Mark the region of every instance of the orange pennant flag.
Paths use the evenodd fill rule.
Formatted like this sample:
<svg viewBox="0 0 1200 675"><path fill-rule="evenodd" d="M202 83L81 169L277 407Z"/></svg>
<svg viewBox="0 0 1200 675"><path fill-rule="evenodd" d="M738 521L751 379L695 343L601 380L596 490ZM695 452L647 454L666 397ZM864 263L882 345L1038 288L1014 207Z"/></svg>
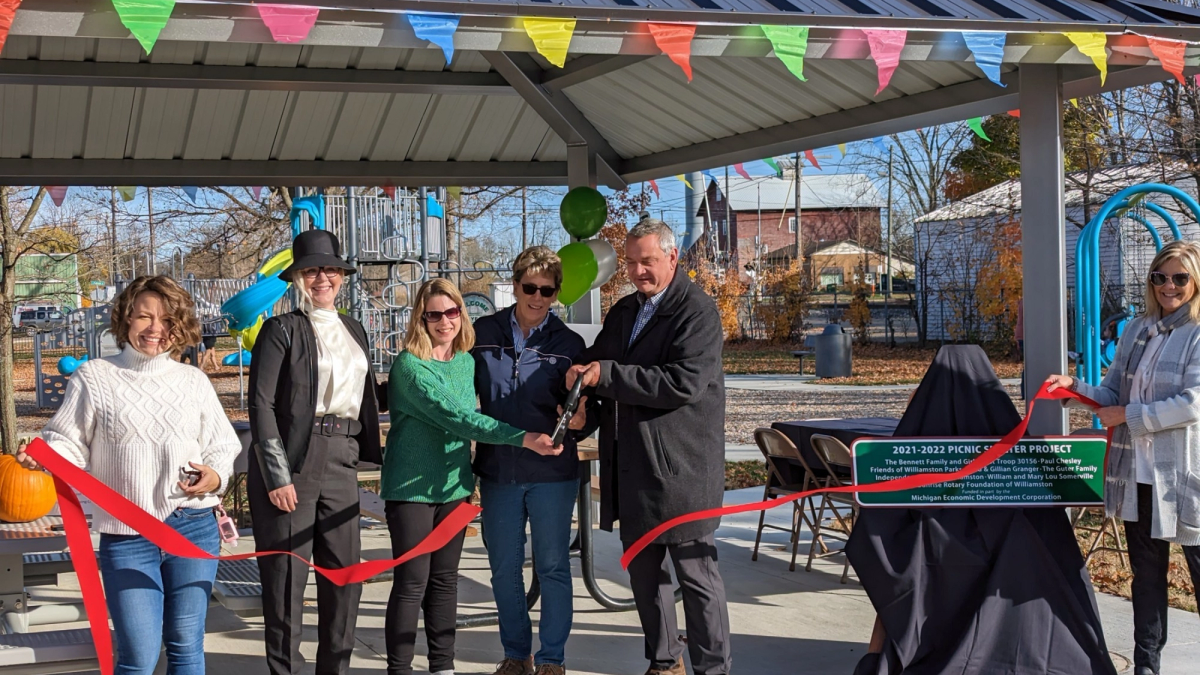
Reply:
<svg viewBox="0 0 1200 675"><path fill-rule="evenodd" d="M816 158L814 151L810 149L804 151L805 158L809 161L810 164L818 170L822 170Z"/></svg>
<svg viewBox="0 0 1200 675"><path fill-rule="evenodd" d="M0 50L2 50L10 30L15 17L15 13L21 3L21 0L0 0Z"/></svg>
<svg viewBox="0 0 1200 675"><path fill-rule="evenodd" d="M1164 70L1174 75L1182 83L1186 84L1183 72L1185 55L1187 46L1187 42L1147 36L1148 45L1151 51L1160 62Z"/></svg>
<svg viewBox="0 0 1200 675"><path fill-rule="evenodd" d="M691 44L697 29L696 24L652 23L648 23L647 26L654 39L657 46L675 63L683 70L690 82L693 76L690 61Z"/></svg>
<svg viewBox="0 0 1200 675"><path fill-rule="evenodd" d="M1015 110L1011 110L1007 111L1007 114L1011 116L1016 118L1020 118L1020 110L1018 109L1013 109Z"/></svg>
<svg viewBox="0 0 1200 675"><path fill-rule="evenodd" d="M654 192L657 199L661 197L660 193L659 188L655 180L652 179L648 181L651 188Z"/></svg>

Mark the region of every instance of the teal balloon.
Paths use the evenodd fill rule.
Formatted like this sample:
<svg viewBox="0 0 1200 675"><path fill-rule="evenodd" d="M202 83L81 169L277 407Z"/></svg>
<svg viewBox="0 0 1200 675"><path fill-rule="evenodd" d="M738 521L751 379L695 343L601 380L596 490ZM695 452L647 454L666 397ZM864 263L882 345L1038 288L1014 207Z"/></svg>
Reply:
<svg viewBox="0 0 1200 675"><path fill-rule="evenodd" d="M571 305L583 298L591 288L599 272L596 256L590 247L585 242L575 242L565 246L557 252L562 264L563 279L559 299L564 305Z"/></svg>
<svg viewBox="0 0 1200 675"><path fill-rule="evenodd" d="M606 222L608 213L606 200L596 189L589 187L576 187L568 192L560 204L560 219L567 232L578 239L587 239L600 231Z"/></svg>

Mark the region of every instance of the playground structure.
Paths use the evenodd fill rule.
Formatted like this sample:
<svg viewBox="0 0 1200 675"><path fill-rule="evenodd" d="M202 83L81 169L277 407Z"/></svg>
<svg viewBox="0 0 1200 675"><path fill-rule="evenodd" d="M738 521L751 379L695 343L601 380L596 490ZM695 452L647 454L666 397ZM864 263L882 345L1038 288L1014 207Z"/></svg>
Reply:
<svg viewBox="0 0 1200 675"><path fill-rule="evenodd" d="M1150 217L1155 217L1168 227L1175 241L1183 238L1176 216L1169 209L1151 200L1157 195L1169 197L1183 214L1200 223L1200 206L1193 197L1174 186L1156 183L1148 183L1125 188L1108 199L1080 233L1076 242L1075 286L1076 290L1074 302L1076 376L1094 386L1100 384L1104 368L1110 366L1115 355L1116 344L1129 320L1141 310L1142 281L1149 270L1150 259L1132 261L1132 283L1120 283L1121 289L1117 301L1125 306L1107 316L1103 314L1104 301L1100 238L1104 227L1111 220L1116 221L1119 251L1126 235L1121 220L1131 221L1133 231L1144 231L1150 238L1155 252L1160 251L1164 243L1158 225ZM1093 416L1093 427L1100 428L1099 418ZM1124 270L1119 270L1115 277L1124 279Z"/></svg>
<svg viewBox="0 0 1200 675"><path fill-rule="evenodd" d="M292 237L308 229L329 229L337 235L349 260L360 267L360 273L348 277L338 305L364 323L370 346L368 357L377 372L386 372L401 349L404 333L411 313L409 301L432 267L444 261L444 211L433 190L396 188L393 195L357 194L355 188L347 188L348 196L313 194L294 197L290 215ZM265 318L296 307L290 284L278 276L292 261L290 245L266 256L252 277L240 279L198 279L190 275L177 281L193 296L205 335L231 334L242 348L223 358L224 366L239 366L240 378L251 361L250 351ZM59 408L70 376L81 362L116 352L116 343L108 332L109 304L70 312L65 326L34 335L34 361L38 382L36 402L39 408ZM50 364L50 353L72 352Z"/></svg>

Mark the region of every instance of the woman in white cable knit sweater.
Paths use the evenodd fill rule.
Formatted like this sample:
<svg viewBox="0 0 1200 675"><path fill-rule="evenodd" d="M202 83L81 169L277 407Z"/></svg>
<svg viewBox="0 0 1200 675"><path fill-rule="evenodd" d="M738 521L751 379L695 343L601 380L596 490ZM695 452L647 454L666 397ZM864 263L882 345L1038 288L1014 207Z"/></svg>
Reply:
<svg viewBox="0 0 1200 675"><path fill-rule="evenodd" d="M175 359L184 347L199 342L199 328L191 296L169 277L136 278L116 299L111 312L113 333L122 351L117 356L84 362L70 379L62 406L45 428L42 436L58 452L211 554L219 553L219 537L215 513L241 445L208 378L201 370L183 365ZM116 674L152 674L164 642L170 675L202 675L205 671L203 647L205 618L217 561L170 557L118 519L120 514L96 513L94 527L101 533L98 558L117 643ZM17 459L32 469L38 465L24 454Z"/></svg>

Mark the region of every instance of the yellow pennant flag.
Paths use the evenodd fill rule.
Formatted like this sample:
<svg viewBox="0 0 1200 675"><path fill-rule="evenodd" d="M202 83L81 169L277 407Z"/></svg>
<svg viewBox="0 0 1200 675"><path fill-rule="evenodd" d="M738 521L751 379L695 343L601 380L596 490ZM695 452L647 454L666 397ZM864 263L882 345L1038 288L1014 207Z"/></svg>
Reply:
<svg viewBox="0 0 1200 675"><path fill-rule="evenodd" d="M1072 98L1070 99L1069 100L1070 104L1078 110L1079 106L1077 98Z"/></svg>
<svg viewBox="0 0 1200 675"><path fill-rule="evenodd" d="M576 23L576 19L525 18L523 22L526 33L533 42L537 51L552 64L560 68L564 66L568 50Z"/></svg>
<svg viewBox="0 0 1200 675"><path fill-rule="evenodd" d="M683 174L678 174L680 175L675 175L675 179L676 178L685 184L688 189L692 189L692 185L690 183Z"/></svg>
<svg viewBox="0 0 1200 675"><path fill-rule="evenodd" d="M136 195L136 186L117 186L116 189L121 196L123 201L127 202L133 200Z"/></svg>
<svg viewBox="0 0 1200 675"><path fill-rule="evenodd" d="M1069 32L1063 34L1074 43L1081 53L1089 57L1100 71L1102 87L1105 81L1107 73L1107 59L1106 44L1107 38L1104 33L1086 32Z"/></svg>
<svg viewBox="0 0 1200 675"><path fill-rule="evenodd" d="M838 143L837 146L843 158L847 152L847 143Z"/></svg>

